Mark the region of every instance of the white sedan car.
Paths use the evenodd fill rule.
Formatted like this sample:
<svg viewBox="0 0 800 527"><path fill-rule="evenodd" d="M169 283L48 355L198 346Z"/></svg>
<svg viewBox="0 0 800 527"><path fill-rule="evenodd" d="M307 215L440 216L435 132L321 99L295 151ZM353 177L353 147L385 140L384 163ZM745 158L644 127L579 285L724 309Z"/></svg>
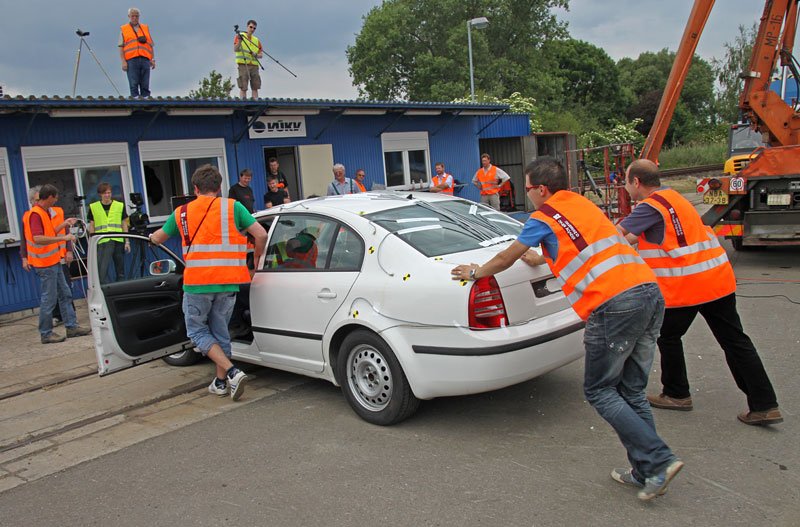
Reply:
<svg viewBox="0 0 800 527"><path fill-rule="evenodd" d="M553 370L582 356L583 323L571 308L547 266L532 267L520 261L502 273L473 282L451 280L450 270L459 263L484 263L512 241L522 225L503 214L466 200L429 194L364 194L309 199L260 212L255 217L269 232L267 248L250 284L242 288L231 323L233 359L328 380L341 388L353 411L369 422L387 426L411 416L422 399L490 391L519 383ZM102 283L96 268L90 268L88 302L101 375L164 356L172 364L190 364L198 358L187 339L181 309L183 263L177 255L178 239L169 240L175 250L149 244L145 237L129 234L133 250L126 257L126 275L117 281ZM91 239L88 261L96 262L98 236Z"/></svg>

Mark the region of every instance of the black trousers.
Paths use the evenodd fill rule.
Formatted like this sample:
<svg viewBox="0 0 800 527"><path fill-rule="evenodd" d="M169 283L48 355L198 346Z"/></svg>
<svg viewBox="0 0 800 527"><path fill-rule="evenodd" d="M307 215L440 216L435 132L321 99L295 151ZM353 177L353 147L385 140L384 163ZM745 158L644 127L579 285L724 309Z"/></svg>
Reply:
<svg viewBox="0 0 800 527"><path fill-rule="evenodd" d="M717 341L723 349L728 366L738 387L747 397L748 406L751 411L764 411L778 406L776 395L759 356L750 338L744 333L736 307L735 293L717 300L696 306L666 309L660 336L657 341L661 357L661 379L664 395L676 398L685 398L690 396L685 360L681 338L688 330L698 312L703 316Z"/></svg>

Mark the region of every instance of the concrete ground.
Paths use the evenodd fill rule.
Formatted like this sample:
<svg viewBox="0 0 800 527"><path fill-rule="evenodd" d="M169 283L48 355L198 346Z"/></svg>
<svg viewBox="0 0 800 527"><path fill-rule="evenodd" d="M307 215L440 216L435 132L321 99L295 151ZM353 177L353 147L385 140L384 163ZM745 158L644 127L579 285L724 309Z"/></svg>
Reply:
<svg viewBox="0 0 800 527"><path fill-rule="evenodd" d="M577 362L532 381L492 393L424 402L416 416L392 428L375 427L356 418L335 386L265 369L253 370L259 380L239 405L204 394L211 365L176 370L157 362L104 378L90 377L0 400L0 481L10 490L0 493L2 525L367 525L615 525L800 526L800 459L797 379L800 373L800 330L797 304L800 300L800 250L777 250L729 253L737 272L740 313L746 329L755 342L776 389L786 421L772 428L747 427L735 419L745 404L727 369L721 350L700 318L686 337L687 360L695 405L694 412L654 411L660 433L687 465L665 495L648 504L637 501L634 491L609 479L610 469L626 465L625 454L614 433L581 396L582 364ZM91 338L73 339L78 352L31 345L31 335L0 326L0 341L7 343L0 352L3 379L19 379L18 372L32 369L56 375L58 368L91 368ZM80 424L104 410L120 423L104 423L46 437L48 421ZM125 404L164 393L160 402L125 411ZM40 438L49 445L24 445L24 437ZM651 378L651 391L659 390L657 363ZM179 396L169 397L179 386L189 386ZM79 401L96 400L85 409ZM76 361L60 364L70 354ZM34 450L19 457L23 448Z"/></svg>

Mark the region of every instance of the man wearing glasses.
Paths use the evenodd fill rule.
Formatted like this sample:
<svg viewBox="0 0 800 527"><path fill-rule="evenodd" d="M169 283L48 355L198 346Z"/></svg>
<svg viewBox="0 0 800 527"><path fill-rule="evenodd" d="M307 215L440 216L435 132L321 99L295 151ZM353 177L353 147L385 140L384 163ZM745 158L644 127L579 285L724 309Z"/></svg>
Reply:
<svg viewBox="0 0 800 527"><path fill-rule="evenodd" d="M263 57L263 48L258 38L253 34L258 24L253 20L249 20L247 24L247 31L237 34L234 41L234 50L236 54L236 60L238 71L238 77L237 81L240 89L240 98L246 98L246 94L249 82L252 94L252 98L258 98L258 91L261 86L261 80L259 70L259 59Z"/></svg>

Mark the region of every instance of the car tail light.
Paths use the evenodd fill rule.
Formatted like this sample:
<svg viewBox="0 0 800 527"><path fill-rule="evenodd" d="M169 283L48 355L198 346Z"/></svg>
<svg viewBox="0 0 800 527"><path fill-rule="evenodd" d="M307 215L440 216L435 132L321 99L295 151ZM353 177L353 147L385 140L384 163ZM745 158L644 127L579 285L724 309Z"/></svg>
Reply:
<svg viewBox="0 0 800 527"><path fill-rule="evenodd" d="M469 324L470 328L496 328L508 326L508 320L506 314L506 310L499 285L493 276L477 279L470 290L468 313L469 313Z"/></svg>

